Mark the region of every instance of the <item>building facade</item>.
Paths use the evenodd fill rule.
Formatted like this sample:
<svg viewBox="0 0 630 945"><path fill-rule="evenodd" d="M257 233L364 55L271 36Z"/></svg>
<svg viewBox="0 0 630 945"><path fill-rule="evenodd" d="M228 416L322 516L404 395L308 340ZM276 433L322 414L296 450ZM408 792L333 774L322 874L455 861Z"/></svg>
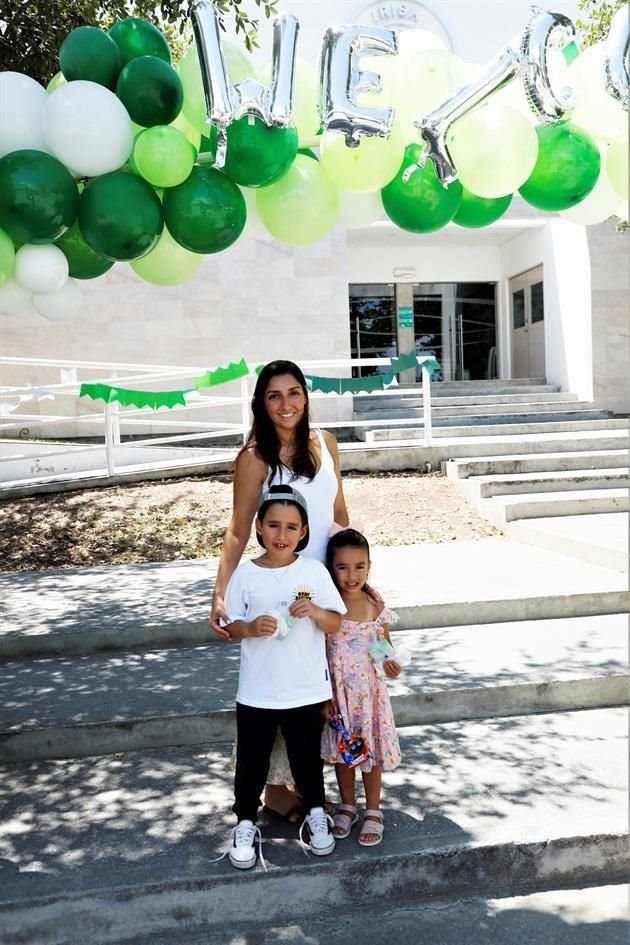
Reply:
<svg viewBox="0 0 630 945"><path fill-rule="evenodd" d="M336 229L321 242L302 248L287 247L257 229L221 255L206 257L197 277L174 288L158 288L140 280L127 265L118 264L102 278L83 284L85 305L80 315L66 322L49 322L33 313L27 318L3 317L3 351L5 355L211 367L244 357L253 364L280 356L299 360L432 352L440 359L443 380L541 377L617 413L630 412L627 238L616 232L614 220L588 229L538 211L516 198L505 217L489 227L472 231L451 224L436 233L420 236L401 231L385 219L361 230ZM287 0L282 7L300 18L298 56L316 64L325 28L336 23L367 23L392 28L424 28L436 33L464 61L488 62L528 21L531 6L525 1L478 3L463 0L363 3L358 0ZM577 19L576 2L555 2L552 9ZM263 25L261 60L270 57L271 27ZM333 416L347 414L349 406L340 402L327 408ZM34 375L31 384L51 379ZM413 371L402 379L413 382Z"/></svg>

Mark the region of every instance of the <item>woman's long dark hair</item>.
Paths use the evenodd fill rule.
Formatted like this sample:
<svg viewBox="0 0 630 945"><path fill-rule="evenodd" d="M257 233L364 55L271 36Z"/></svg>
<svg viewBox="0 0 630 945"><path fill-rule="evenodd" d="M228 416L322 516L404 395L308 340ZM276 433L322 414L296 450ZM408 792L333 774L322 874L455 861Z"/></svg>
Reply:
<svg viewBox="0 0 630 945"><path fill-rule="evenodd" d="M303 372L294 362L286 360L275 360L265 365L258 376L251 403L253 421L244 449L254 446L257 452L270 468L269 484L282 466L279 455L280 444L276 430L268 414L265 403L265 394L271 380L278 375L292 375L302 388L306 399L304 413L295 430L295 453L292 460L291 470L294 477L303 476L309 479L313 479L317 471L315 459L310 449L310 424L308 390Z"/></svg>

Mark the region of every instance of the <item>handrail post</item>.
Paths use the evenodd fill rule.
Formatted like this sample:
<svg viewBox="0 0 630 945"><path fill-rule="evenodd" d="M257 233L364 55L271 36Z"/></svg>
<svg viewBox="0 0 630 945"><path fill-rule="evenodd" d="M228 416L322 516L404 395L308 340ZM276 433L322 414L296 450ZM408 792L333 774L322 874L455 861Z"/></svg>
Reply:
<svg viewBox="0 0 630 945"><path fill-rule="evenodd" d="M244 444L246 442L250 424L249 401L249 394L247 374L240 379L241 395L241 410L242 438Z"/></svg>
<svg viewBox="0 0 630 945"><path fill-rule="evenodd" d="M426 368L426 363L422 363L422 383L423 405L424 431L424 442L427 447L432 445L432 421L431 398L431 378L430 371Z"/></svg>
<svg viewBox="0 0 630 945"><path fill-rule="evenodd" d="M109 477L115 475L114 444L113 418L112 407L112 403L106 403L104 416L105 420L105 448L107 473Z"/></svg>

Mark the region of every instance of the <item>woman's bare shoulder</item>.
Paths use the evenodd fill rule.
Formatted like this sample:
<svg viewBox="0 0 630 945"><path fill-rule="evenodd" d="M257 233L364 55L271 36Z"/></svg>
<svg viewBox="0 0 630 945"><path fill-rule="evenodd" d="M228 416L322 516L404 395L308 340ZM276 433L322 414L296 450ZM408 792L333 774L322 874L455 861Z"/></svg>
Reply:
<svg viewBox="0 0 630 945"><path fill-rule="evenodd" d="M235 463L235 473L242 473L252 475L259 472L264 479L268 467L259 454L254 443L245 445L237 457Z"/></svg>

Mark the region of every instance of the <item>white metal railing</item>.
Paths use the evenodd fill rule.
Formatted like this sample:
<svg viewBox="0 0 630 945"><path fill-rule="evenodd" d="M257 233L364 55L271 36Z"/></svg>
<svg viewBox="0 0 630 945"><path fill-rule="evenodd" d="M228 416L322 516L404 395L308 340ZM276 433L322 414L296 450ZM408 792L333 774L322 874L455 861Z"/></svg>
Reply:
<svg viewBox="0 0 630 945"><path fill-rule="evenodd" d="M123 445L133 448L138 466L145 464L141 454L153 448L215 440L237 435L244 441L250 425L250 402L255 375L249 374L229 384L239 384L239 395L222 395L212 388L212 394L194 390L184 405L175 405L167 410L147 407L122 407L118 402L106 403L87 414L75 411L82 381L140 389L172 389L205 373L207 367L30 358L1 357L0 366L31 378L37 372L38 377L60 369L75 373L72 379L59 382L0 386L0 442L3 446L2 479L14 483L25 477L10 475L10 464L24 464L24 448L14 441L27 429L31 451L35 440L39 448L27 455L34 463L53 458L94 455L94 471L104 466L108 476L115 476L117 469L117 454ZM350 376L352 367L390 367L390 358L356 358L300 361L300 366L306 375ZM430 372L424 362L433 359L418 357L422 369L423 441L427 447L432 441ZM394 418L387 420L349 420L321 420L321 426L332 429L409 425L409 418ZM20 412L20 407L34 399L40 401L59 398L70 404L72 412ZM71 443L68 435L55 437L53 428L71 424L76 436L103 437L100 443ZM154 428L151 435L124 442L122 429ZM362 396L387 399L401 394L400 388L395 384L388 388ZM310 394L311 401L329 400L345 395L316 392ZM200 410L217 412L217 419L190 419L191 415ZM233 408L240 406L240 422L226 419L227 408ZM178 462L165 460L165 468L176 466ZM173 417L185 410L189 418ZM65 441L55 445L54 439Z"/></svg>

